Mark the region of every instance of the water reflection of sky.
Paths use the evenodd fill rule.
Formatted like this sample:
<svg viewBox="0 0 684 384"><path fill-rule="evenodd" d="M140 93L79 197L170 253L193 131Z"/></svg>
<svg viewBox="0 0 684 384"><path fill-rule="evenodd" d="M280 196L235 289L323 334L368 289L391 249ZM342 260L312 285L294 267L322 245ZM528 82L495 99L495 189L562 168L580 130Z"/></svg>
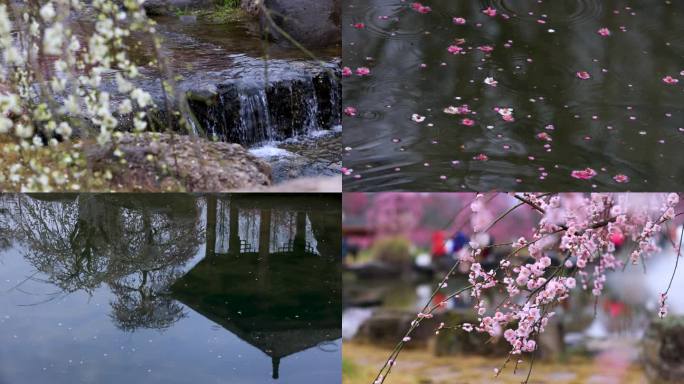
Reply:
<svg viewBox="0 0 684 384"><path fill-rule="evenodd" d="M81 289L66 294L51 282L48 274L36 272L35 267L24 257L30 250L14 241L9 249L0 252L0 383L127 383L266 383L335 383L341 380L341 343L339 331L331 330L327 340L323 340L317 345L284 357L279 363L279 380L272 380L272 359L262 351L198 312L178 299L182 294L158 288L146 293L159 297L142 304L160 305L153 315L163 318L167 310L177 308L166 304L163 298L172 295L171 303L181 309L162 328L144 326L144 316L124 315L117 319L113 304L123 301L112 288L112 282L102 282L89 293ZM188 274L205 259L206 248L202 243L178 270L180 276ZM328 282L330 290L321 295L338 293L339 279L324 274L320 277ZM140 326L128 331L122 330L121 321L140 320ZM227 302L233 297L212 286L211 294ZM195 218L204 228L206 211L202 204L198 204L200 212ZM329 304L313 298L310 305L314 307ZM273 305L301 305L301 303L273 303ZM336 216L339 223L339 215L330 210L327 216ZM131 278L119 280L132 286ZM196 290L188 288L186 294L191 296ZM311 237L313 232L309 223L307 232ZM314 320L311 332L317 331ZM339 315L331 321L338 324ZM246 332L260 332L253 329Z"/></svg>

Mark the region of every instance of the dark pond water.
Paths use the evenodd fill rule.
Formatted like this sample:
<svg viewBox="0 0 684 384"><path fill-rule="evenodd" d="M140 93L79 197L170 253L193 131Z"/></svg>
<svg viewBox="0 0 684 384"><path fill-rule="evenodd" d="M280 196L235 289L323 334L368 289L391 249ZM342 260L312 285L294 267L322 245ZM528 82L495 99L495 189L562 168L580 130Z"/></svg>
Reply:
<svg viewBox="0 0 684 384"><path fill-rule="evenodd" d="M350 75L344 82L344 106L357 108L357 116L344 118L345 167L352 169L345 180L345 190L591 190L665 190L675 188L684 173L681 151L684 139L684 2L659 0L624 1L620 0L540 0L422 1L432 12L422 13L412 9L410 1L390 0L347 0L343 11L343 64L353 69L369 67L370 76ZM455 114L444 113L446 108L467 105L471 113ZM504 121L505 108L512 108L512 121ZM588 179L572 178L571 173L587 169L575 176L594 176ZM489 7L497 13L492 18L482 12ZM590 78L582 80L577 72L586 72Z"/></svg>
<svg viewBox="0 0 684 384"><path fill-rule="evenodd" d="M249 197L242 195L196 197L188 195L75 195L58 197L2 196L0 200L0 383L341 383L341 285L339 260L340 204L338 196Z"/></svg>

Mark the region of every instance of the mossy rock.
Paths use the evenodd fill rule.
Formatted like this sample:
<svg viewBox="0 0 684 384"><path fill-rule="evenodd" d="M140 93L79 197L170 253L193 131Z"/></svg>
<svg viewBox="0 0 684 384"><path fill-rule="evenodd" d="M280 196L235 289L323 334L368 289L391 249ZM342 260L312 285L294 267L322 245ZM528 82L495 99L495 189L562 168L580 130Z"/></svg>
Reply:
<svg viewBox="0 0 684 384"><path fill-rule="evenodd" d="M437 356L446 356L467 354L470 355L493 356L505 356L510 351L510 347L503 339L499 340L491 340L488 335L475 332L467 332L460 330L443 330L437 336L431 346L433 354ZM472 309L469 308L457 311L451 311L441 316L443 322L449 326L455 326L465 323L478 324L477 317Z"/></svg>
<svg viewBox="0 0 684 384"><path fill-rule="evenodd" d="M665 319L653 321L648 328L644 336L642 346L642 357L646 374L651 382L667 384L672 383L681 383L684 377L684 316L671 316Z"/></svg>
<svg viewBox="0 0 684 384"><path fill-rule="evenodd" d="M416 312L405 310L399 310L379 309L365 322L360 327L356 337L358 341L372 344L376 346L392 347L402 340L406 332L410 327L412 322L416 316ZM432 338L436 329L441 321L439 314L432 319L426 319L422 321L420 326L412 333L410 342L406 343L405 348L426 347L430 338Z"/></svg>

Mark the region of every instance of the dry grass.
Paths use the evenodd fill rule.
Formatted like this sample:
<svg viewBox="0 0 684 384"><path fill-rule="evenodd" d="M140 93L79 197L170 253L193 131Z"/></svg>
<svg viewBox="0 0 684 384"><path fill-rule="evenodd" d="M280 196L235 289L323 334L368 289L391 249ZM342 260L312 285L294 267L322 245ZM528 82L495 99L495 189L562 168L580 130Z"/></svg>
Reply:
<svg viewBox="0 0 684 384"><path fill-rule="evenodd" d="M402 353L386 384L477 384L486 383L519 384L525 379L529 366L526 362L521 364L516 375L508 368L496 379L493 370L499 367L503 360L475 356L461 356L435 357L423 350L407 350ZM640 367L634 363L626 363L610 357L591 358L587 357L573 357L564 362L535 362L530 384L619 384L645 384L647 381ZM371 384L379 367L383 364L389 352L388 350L346 341L343 348L343 384Z"/></svg>

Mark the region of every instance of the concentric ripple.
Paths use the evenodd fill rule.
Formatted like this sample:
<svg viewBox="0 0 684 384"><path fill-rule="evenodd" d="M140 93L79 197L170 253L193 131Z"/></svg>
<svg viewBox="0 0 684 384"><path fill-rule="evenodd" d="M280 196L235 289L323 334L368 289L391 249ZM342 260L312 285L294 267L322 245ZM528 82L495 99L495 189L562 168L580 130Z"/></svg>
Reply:
<svg viewBox="0 0 684 384"><path fill-rule="evenodd" d="M576 0L548 1L540 3L533 1L507 0L486 0L487 5L507 14L513 18L517 18L523 20L546 20L555 25L575 25L586 21L595 20L602 14L603 10L601 0Z"/></svg>

